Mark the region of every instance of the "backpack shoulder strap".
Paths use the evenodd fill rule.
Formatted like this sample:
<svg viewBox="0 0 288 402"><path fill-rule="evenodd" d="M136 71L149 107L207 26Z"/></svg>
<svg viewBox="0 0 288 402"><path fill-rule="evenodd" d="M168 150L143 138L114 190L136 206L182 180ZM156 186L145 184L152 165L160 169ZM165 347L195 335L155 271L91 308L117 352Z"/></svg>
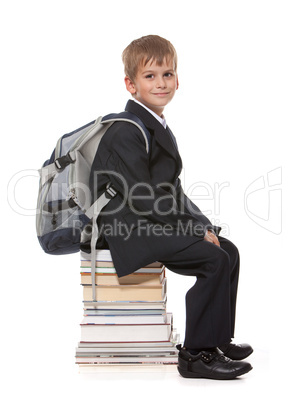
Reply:
<svg viewBox="0 0 288 402"><path fill-rule="evenodd" d="M132 122L133 123L139 128L143 135L145 140L147 153L150 153L149 152L151 148L151 135L149 131L140 118L134 114L130 112L125 111L117 114L116 113L110 114L107 115L102 118L101 122L122 121Z"/></svg>

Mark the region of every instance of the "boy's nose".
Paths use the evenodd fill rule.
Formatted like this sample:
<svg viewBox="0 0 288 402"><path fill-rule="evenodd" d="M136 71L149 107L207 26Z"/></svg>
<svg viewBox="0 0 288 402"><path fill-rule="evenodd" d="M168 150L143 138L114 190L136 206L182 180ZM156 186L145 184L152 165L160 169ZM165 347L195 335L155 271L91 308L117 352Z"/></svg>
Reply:
<svg viewBox="0 0 288 402"><path fill-rule="evenodd" d="M157 87L160 88L164 88L166 87L166 83L163 77L158 77L156 84Z"/></svg>

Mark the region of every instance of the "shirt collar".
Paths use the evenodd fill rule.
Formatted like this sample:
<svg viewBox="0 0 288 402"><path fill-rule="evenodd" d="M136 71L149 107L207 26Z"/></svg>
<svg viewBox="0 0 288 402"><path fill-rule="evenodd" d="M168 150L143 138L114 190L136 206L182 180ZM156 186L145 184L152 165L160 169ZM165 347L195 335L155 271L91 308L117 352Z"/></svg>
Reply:
<svg viewBox="0 0 288 402"><path fill-rule="evenodd" d="M140 105L152 114L162 125L166 130L167 124L164 116L162 114L162 117L161 117L142 103L135 99L132 100Z"/></svg>

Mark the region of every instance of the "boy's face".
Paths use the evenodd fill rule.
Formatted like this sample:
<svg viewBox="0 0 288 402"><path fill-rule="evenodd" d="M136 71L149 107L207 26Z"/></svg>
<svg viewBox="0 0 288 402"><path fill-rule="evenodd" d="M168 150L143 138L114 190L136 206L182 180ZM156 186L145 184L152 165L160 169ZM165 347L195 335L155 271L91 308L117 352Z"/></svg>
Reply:
<svg viewBox="0 0 288 402"><path fill-rule="evenodd" d="M164 108L172 99L178 87L178 78L176 73L174 70L174 64L172 60L167 62L165 58L161 66L157 65L155 61L149 63L145 66L141 65L138 67L138 71L136 77L133 82L126 75L125 80L127 90L132 94L134 98L146 106L160 116L162 115Z"/></svg>

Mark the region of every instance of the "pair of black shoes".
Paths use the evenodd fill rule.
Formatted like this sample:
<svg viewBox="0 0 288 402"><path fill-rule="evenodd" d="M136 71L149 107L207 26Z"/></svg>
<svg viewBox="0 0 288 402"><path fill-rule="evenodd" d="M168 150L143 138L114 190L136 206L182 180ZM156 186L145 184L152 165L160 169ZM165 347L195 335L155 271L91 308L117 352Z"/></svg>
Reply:
<svg viewBox="0 0 288 402"><path fill-rule="evenodd" d="M203 378L223 380L233 379L247 373L252 370L252 366L247 362L242 362L241 360L249 356L253 351L250 345L246 344L238 345L231 344L221 347L221 351L219 348L215 348L195 354L190 353L186 348L179 345L176 346L179 351L178 362L178 370L181 375L186 378Z"/></svg>

